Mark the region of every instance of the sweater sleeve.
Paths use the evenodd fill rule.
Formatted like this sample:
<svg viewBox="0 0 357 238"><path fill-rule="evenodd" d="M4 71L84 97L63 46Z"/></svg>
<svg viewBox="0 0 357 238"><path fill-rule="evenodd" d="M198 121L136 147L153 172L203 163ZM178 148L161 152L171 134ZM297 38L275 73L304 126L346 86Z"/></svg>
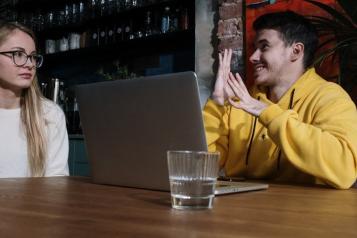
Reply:
<svg viewBox="0 0 357 238"><path fill-rule="evenodd" d="M47 149L48 153L48 160L47 160L45 176L69 176L68 159L69 147L68 136L66 126L66 122L64 114L62 110L56 105L56 109L54 113L51 113L53 118L51 120L48 125L48 145Z"/></svg>
<svg viewBox="0 0 357 238"><path fill-rule="evenodd" d="M229 107L225 105L226 106L221 106L216 104L212 99L208 99L203 111L203 116L205 128L206 138L209 151L213 152L218 151L220 152L220 167L222 168L226 162L228 150L228 136L229 128L228 130Z"/></svg>
<svg viewBox="0 0 357 238"><path fill-rule="evenodd" d="M272 139L280 148L290 162L299 169L336 188L344 189L348 188L355 182L357 175L357 115L355 106L348 96L335 91L334 93L321 98L314 108L315 112L311 124L303 123L296 112L292 110L283 110L278 105L274 104L265 109L259 117L260 122L268 128L269 135Z"/></svg>

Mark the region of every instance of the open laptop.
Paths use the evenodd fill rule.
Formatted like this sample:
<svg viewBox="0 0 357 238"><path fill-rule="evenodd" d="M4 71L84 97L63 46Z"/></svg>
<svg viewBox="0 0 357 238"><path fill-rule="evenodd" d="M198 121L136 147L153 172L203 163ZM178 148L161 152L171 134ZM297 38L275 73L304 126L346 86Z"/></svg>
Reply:
<svg viewBox="0 0 357 238"><path fill-rule="evenodd" d="M80 116L88 154L93 182L101 184L107 184L166 191L170 191L166 154L166 150L186 150L207 151L205 135L196 76L194 72L182 72L178 73L124 80L120 80L78 85L76 89L76 95L78 100ZM268 187L264 184L251 184L241 183L237 186L229 186L225 181L225 185L217 186L216 194L263 189Z"/></svg>

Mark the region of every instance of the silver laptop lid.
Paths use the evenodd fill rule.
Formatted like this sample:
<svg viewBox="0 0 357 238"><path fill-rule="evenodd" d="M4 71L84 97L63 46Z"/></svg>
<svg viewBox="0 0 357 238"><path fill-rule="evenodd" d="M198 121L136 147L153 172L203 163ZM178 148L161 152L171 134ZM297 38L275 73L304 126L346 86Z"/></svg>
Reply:
<svg viewBox="0 0 357 238"><path fill-rule="evenodd" d="M96 183L108 184L169 191L169 186L166 155L166 150L207 150L196 76L192 71L172 74L160 75L127 80L121 80L81 85L77 86L76 93L78 99L81 121L91 168L92 179Z"/></svg>

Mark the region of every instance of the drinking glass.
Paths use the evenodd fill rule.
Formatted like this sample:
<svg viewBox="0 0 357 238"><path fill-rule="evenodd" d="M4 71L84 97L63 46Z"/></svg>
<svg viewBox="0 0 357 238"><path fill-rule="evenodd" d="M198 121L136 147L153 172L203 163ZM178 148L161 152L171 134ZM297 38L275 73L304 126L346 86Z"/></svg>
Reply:
<svg viewBox="0 0 357 238"><path fill-rule="evenodd" d="M167 157L168 165L172 207L178 209L204 209L213 207L214 194L219 168L219 152L191 151L167 151Z"/></svg>

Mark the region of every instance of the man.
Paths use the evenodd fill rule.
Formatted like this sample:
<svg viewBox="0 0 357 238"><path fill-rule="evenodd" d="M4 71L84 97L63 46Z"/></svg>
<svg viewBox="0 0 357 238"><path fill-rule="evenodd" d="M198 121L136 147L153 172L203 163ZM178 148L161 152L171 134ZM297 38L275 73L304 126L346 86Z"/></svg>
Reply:
<svg viewBox="0 0 357 238"><path fill-rule="evenodd" d="M354 104L348 95L339 85L326 81L316 74L312 66L313 56L318 44L318 37L312 24L302 16L290 11L266 14L256 20L253 27L256 32L255 51L250 57L250 61L254 66L254 88L249 93L238 73L234 75L230 72L231 50L225 50L219 57L220 64L215 85L213 92L204 109L204 118L208 145L210 151L219 151L221 155L220 165L227 176L243 176L248 178L271 179L276 181L327 184L336 188L345 189L351 187L357 176L357 112Z"/></svg>

